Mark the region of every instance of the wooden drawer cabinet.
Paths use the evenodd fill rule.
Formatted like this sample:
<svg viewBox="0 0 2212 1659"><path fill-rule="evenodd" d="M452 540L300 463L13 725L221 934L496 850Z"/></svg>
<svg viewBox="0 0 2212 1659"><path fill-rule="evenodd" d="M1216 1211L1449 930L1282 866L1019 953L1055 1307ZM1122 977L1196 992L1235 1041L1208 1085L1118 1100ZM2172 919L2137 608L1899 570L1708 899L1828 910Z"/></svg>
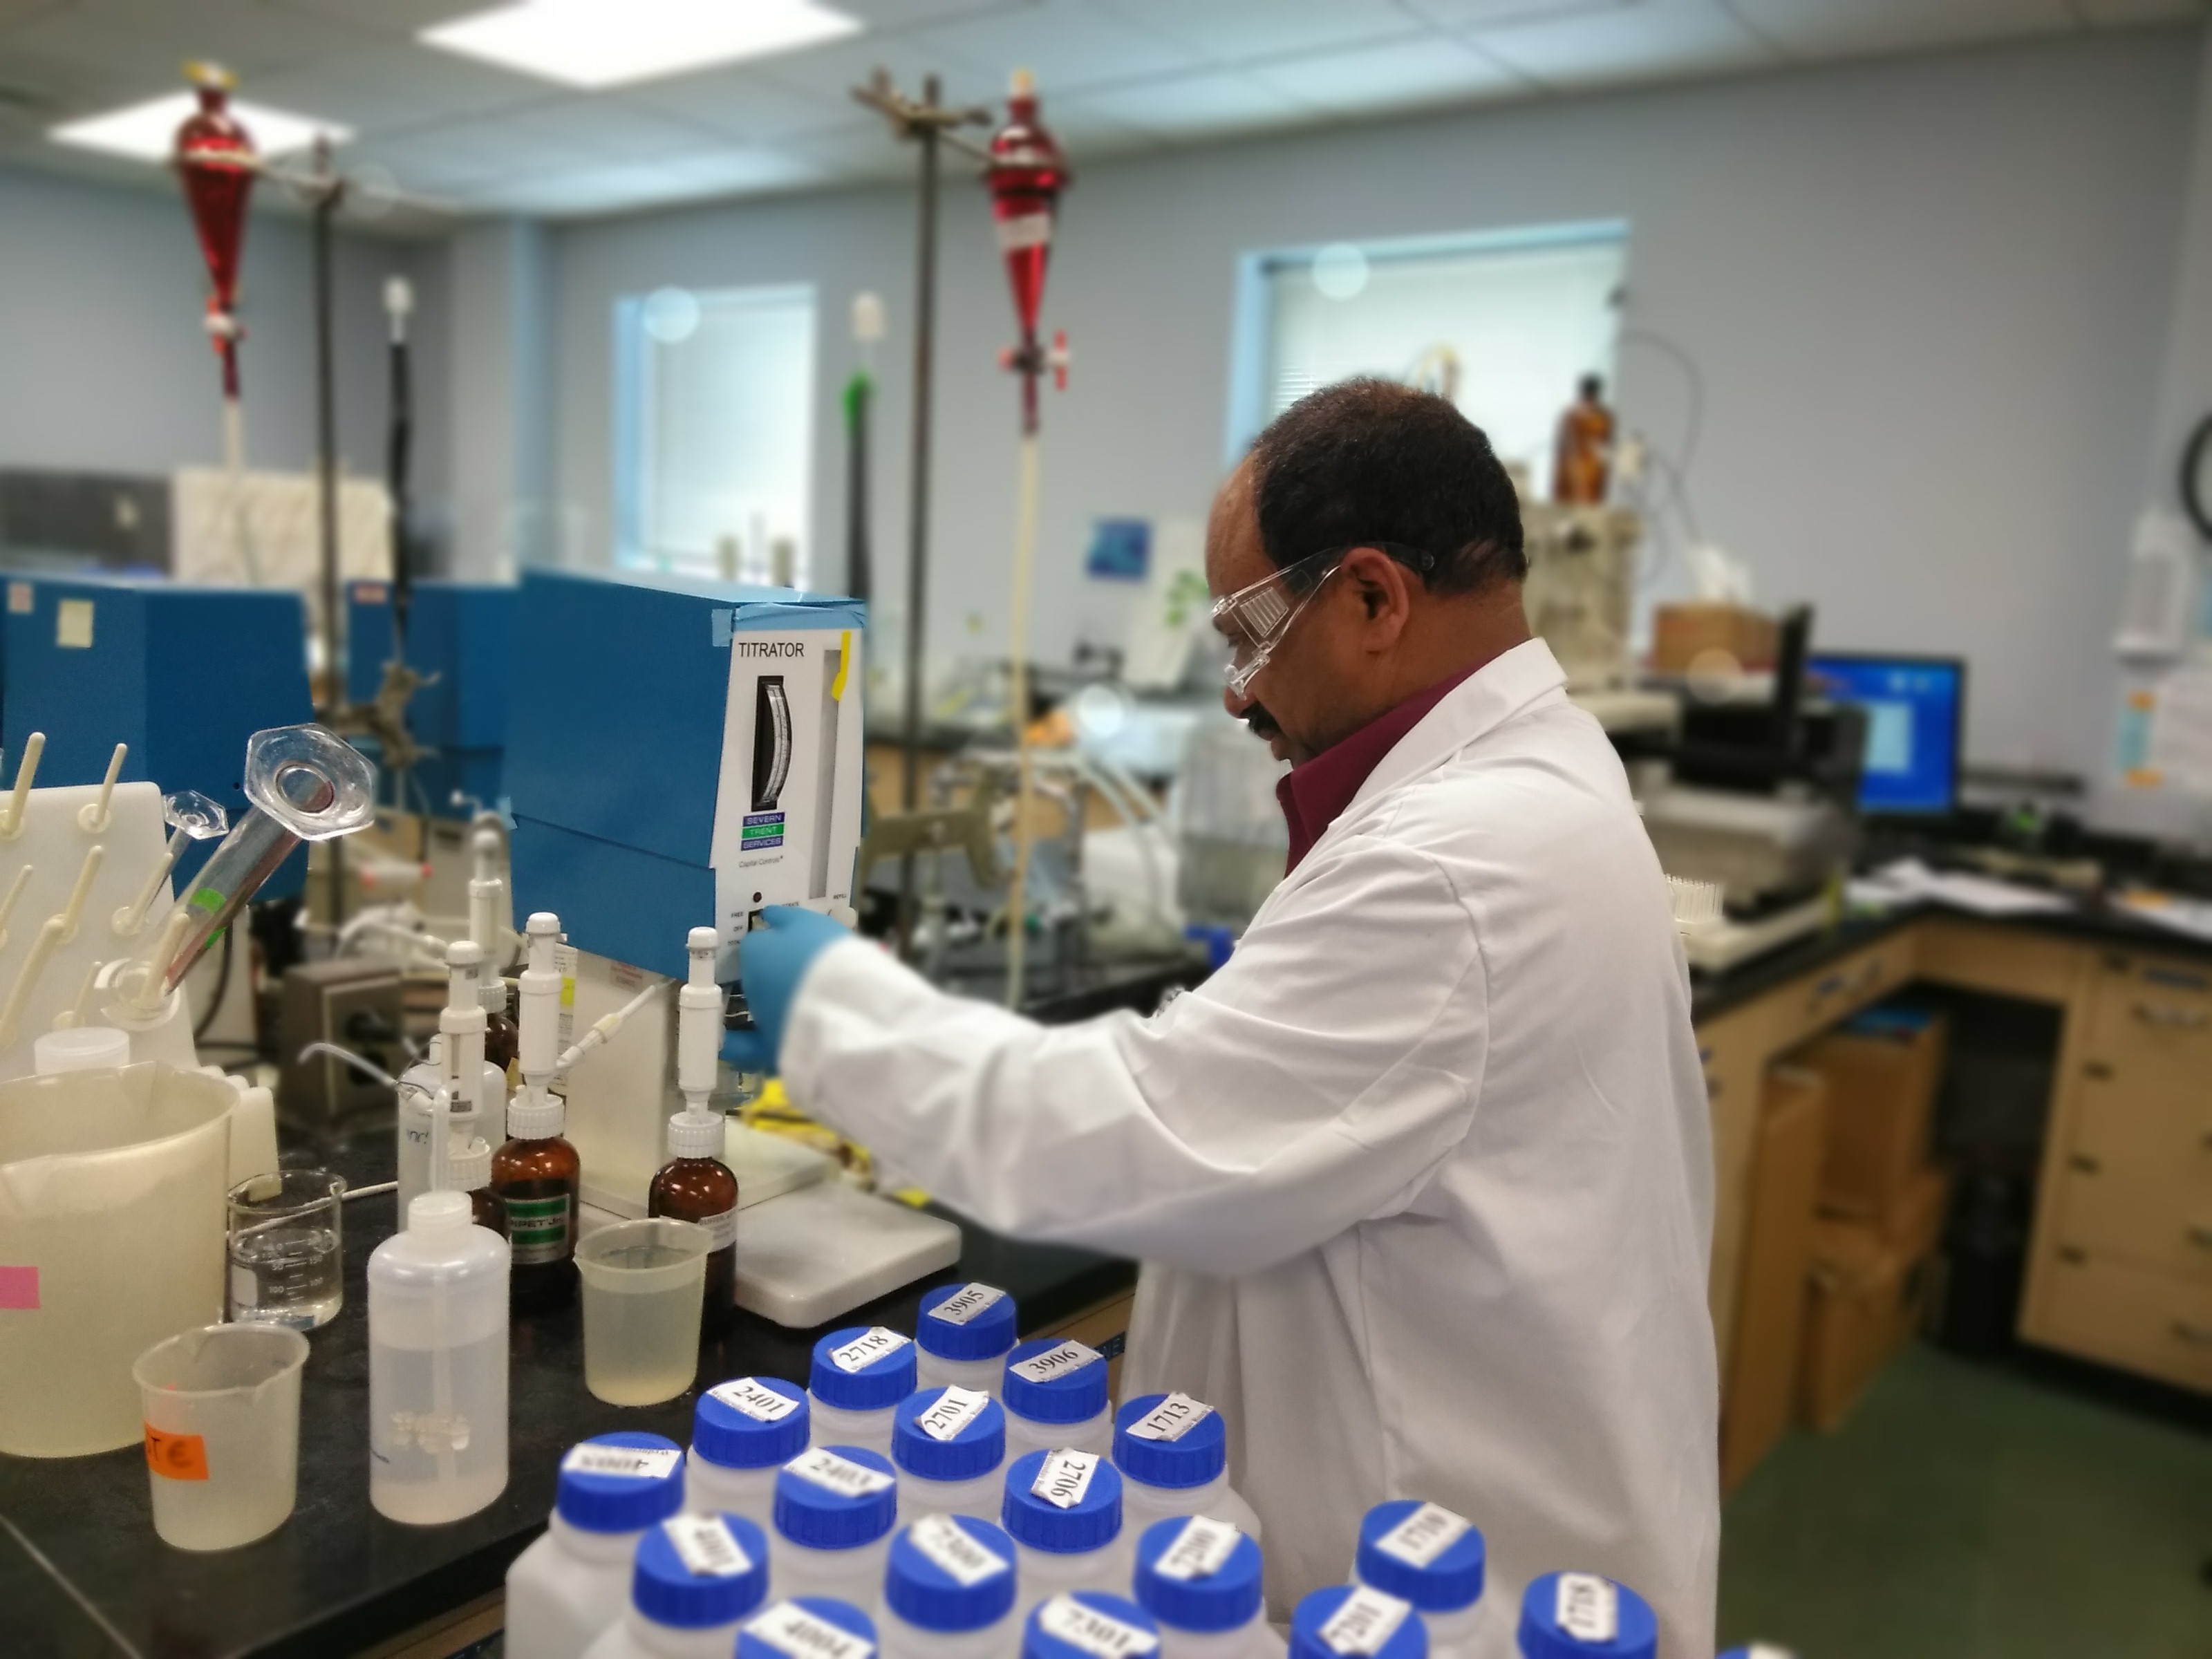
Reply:
<svg viewBox="0 0 2212 1659"><path fill-rule="evenodd" d="M2153 957L2108 955L2100 959L2085 1052L2087 1057L2132 1073L2155 1073L2203 1091L2212 1090L2212 970L2198 964Z"/></svg>
<svg viewBox="0 0 2212 1659"><path fill-rule="evenodd" d="M1850 955L1835 964L1788 988L1777 995L1778 1027L1773 1034L1777 1048L1786 1048L1830 1028L1883 997L1913 977L1913 932L1908 928Z"/></svg>
<svg viewBox="0 0 2212 1659"><path fill-rule="evenodd" d="M2212 1389L2212 1284L2063 1248L2048 1265L2042 1292L2024 1333L2033 1339L2199 1390Z"/></svg>
<svg viewBox="0 0 2212 1659"><path fill-rule="evenodd" d="M2059 1170L2058 1241L2063 1244L2212 1281L2212 1083L2189 1088L2157 1075L2119 1073L2099 1061L2088 1063L2076 1097L2070 1146Z"/></svg>

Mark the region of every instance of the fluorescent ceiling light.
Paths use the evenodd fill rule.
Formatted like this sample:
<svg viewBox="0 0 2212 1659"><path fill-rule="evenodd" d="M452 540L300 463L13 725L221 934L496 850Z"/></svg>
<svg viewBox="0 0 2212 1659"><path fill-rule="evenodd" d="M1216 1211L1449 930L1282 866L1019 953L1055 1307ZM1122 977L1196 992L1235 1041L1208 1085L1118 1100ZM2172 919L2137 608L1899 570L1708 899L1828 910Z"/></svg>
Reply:
<svg viewBox="0 0 2212 1659"><path fill-rule="evenodd" d="M428 45L583 89L605 88L793 50L857 33L859 21L813 0L520 0L422 30L417 37Z"/></svg>
<svg viewBox="0 0 2212 1659"><path fill-rule="evenodd" d="M173 155L177 129L198 106L198 94L185 90L105 113L64 123L49 131L54 142L150 161L167 161ZM334 145L345 143L354 136L352 130L337 123L233 99L228 107L246 129L260 155L270 156L307 149L317 136L327 136Z"/></svg>

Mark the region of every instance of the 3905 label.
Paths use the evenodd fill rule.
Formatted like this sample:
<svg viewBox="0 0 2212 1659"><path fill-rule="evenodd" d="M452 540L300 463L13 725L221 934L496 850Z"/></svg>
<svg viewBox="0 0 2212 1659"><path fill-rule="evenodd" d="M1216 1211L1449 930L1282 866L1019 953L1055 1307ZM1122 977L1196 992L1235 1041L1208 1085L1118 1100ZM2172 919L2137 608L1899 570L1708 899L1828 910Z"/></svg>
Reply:
<svg viewBox="0 0 2212 1659"><path fill-rule="evenodd" d="M970 1283L929 1310L928 1316L957 1326L964 1326L1002 1300L1006 1293L1000 1289L978 1283Z"/></svg>

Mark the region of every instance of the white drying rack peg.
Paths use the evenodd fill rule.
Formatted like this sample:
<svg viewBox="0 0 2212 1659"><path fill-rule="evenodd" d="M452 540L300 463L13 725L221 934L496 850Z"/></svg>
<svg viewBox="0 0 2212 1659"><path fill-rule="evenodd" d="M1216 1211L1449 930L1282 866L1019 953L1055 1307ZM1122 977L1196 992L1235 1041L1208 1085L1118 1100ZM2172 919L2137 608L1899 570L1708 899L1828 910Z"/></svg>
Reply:
<svg viewBox="0 0 2212 1659"><path fill-rule="evenodd" d="M55 1030L74 1029L88 1024L89 1018L91 1000L99 972L105 963L95 959L89 966L82 981L77 995L70 1006L56 1015L52 1023Z"/></svg>
<svg viewBox="0 0 2212 1659"><path fill-rule="evenodd" d="M26 807L46 742L45 733L36 731L28 736L4 813L0 815L0 840L14 841L21 836L26 820Z"/></svg>
<svg viewBox="0 0 2212 1659"><path fill-rule="evenodd" d="M3 949L7 941L9 920L33 872L34 866L27 861L18 871L3 898L0 898L0 949Z"/></svg>
<svg viewBox="0 0 2212 1659"><path fill-rule="evenodd" d="M118 742L114 749L96 800L80 807L77 816L78 826L89 835L105 834L112 822L110 801L126 757L128 745Z"/></svg>
<svg viewBox="0 0 2212 1659"><path fill-rule="evenodd" d="M88 851L64 909L59 918L63 924L62 942L72 942L76 935L82 909L88 895L104 857L104 845L95 844Z"/></svg>
<svg viewBox="0 0 2212 1659"><path fill-rule="evenodd" d="M29 951L3 1005L0 1005L0 1048L14 1043L22 1006L35 989L50 957L64 939L64 918L58 914L46 919Z"/></svg>

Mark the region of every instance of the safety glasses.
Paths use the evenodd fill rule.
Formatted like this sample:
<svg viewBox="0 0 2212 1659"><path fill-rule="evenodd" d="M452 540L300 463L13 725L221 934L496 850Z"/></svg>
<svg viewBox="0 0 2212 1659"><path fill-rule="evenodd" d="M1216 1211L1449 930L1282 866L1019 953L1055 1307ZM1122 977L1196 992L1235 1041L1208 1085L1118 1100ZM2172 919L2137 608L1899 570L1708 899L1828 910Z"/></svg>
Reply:
<svg viewBox="0 0 2212 1659"><path fill-rule="evenodd" d="M1298 618L1349 554L1361 547L1374 547L1425 575L1434 566L1434 556L1427 551L1387 542L1365 541L1319 552L1276 570L1264 579L1215 601L1211 614L1215 626L1230 642L1231 655L1223 672L1231 693L1242 699Z"/></svg>

